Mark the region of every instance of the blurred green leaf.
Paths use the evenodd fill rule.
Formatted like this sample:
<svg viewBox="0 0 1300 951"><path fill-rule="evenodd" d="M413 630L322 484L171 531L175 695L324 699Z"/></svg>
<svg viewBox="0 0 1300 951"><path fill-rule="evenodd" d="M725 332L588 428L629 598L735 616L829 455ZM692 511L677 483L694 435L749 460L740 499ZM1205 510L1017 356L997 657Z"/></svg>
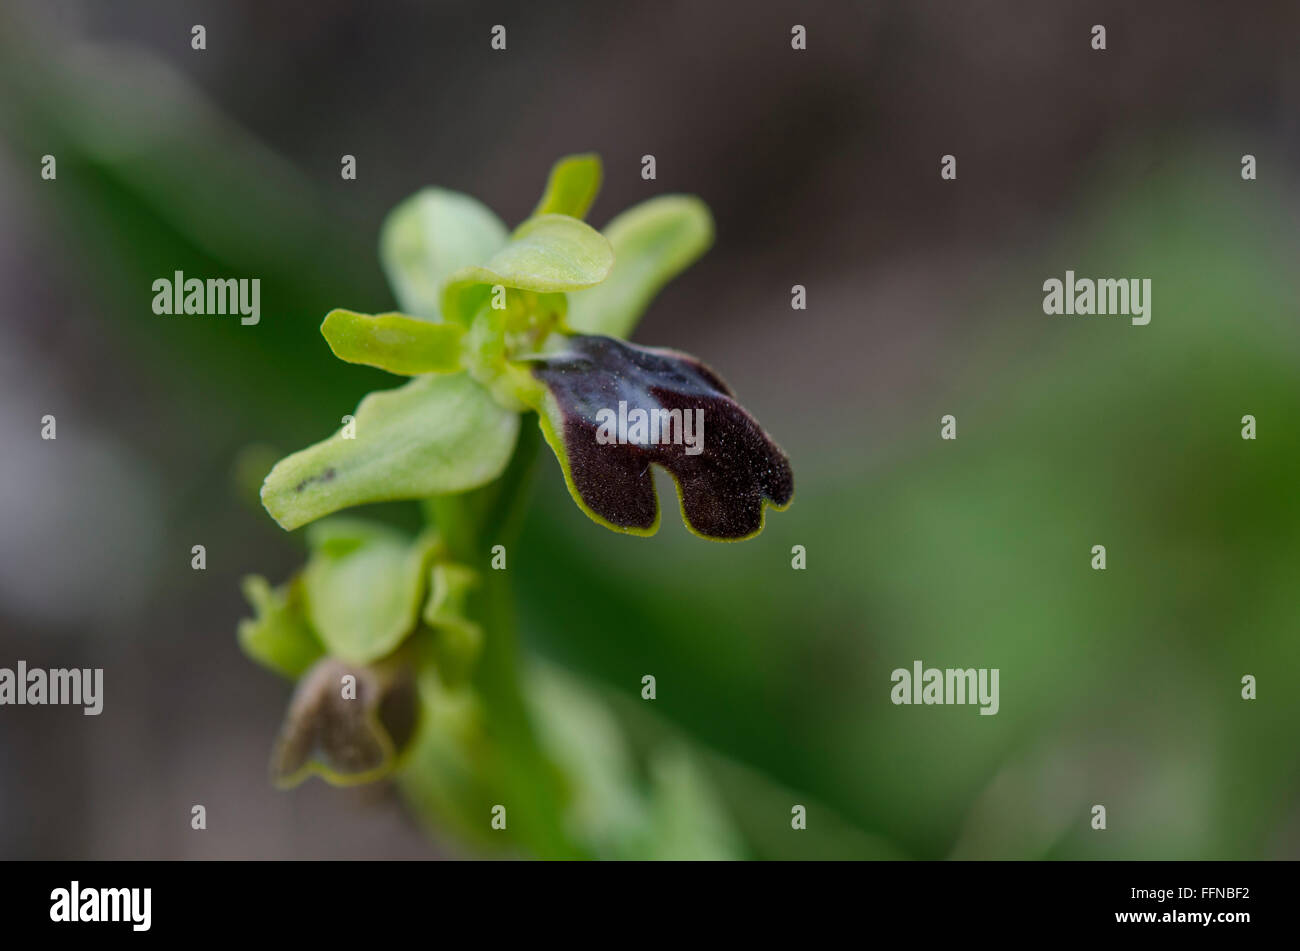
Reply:
<svg viewBox="0 0 1300 951"><path fill-rule="evenodd" d="M487 261L508 241L508 230L490 209L473 197L441 188L425 188L400 204L387 216L382 228L380 246L381 261L402 310L426 319L436 319L440 313L440 298L446 278L455 271Z"/></svg>
<svg viewBox="0 0 1300 951"><path fill-rule="evenodd" d="M307 537L313 553L302 575L308 614L330 654L356 664L366 664L391 652L414 628L436 540L429 532L412 541L395 530L356 519L330 519L311 528Z"/></svg>
<svg viewBox="0 0 1300 951"><path fill-rule="evenodd" d="M450 318L467 323L485 297L484 292L494 285L546 293L574 291L596 285L608 276L614 264L614 254L609 242L589 225L566 215L549 214L529 219L516 230L509 242L484 265L464 268L449 277L443 294L442 311Z"/></svg>
<svg viewBox="0 0 1300 951"><path fill-rule="evenodd" d="M306 616L301 580L297 578L283 586L274 589L262 576L253 575L243 578L243 594L254 609L256 618L240 620L237 633L240 645L248 656L264 666L291 679L297 679L324 654L324 649L311 628Z"/></svg>
<svg viewBox="0 0 1300 951"><path fill-rule="evenodd" d="M596 287L571 295L567 323L574 331L627 338L655 295L667 282L697 260L711 245L713 238L713 221L707 206L694 196L668 195L648 200L627 210L608 223L603 231L614 250L615 264L610 276Z"/></svg>
<svg viewBox="0 0 1300 951"><path fill-rule="evenodd" d="M622 725L598 692L552 664L531 663L527 673L527 698L543 742L572 782L568 818L573 833L600 857L622 859L737 859L745 856L742 839L712 783L680 739L659 740L648 755L650 783L647 788Z"/></svg>
<svg viewBox="0 0 1300 951"><path fill-rule="evenodd" d="M64 30L42 31L30 17L9 17L9 6L0 4L0 135L16 154L57 154L60 186L36 194L35 217L80 265L86 292L97 300L95 317L141 372L140 384L169 393L166 410L183 416L199 412L221 367L241 366L241 385L226 388L222 400L224 418L231 431L257 429L262 439L282 443L310 422L310 407L343 393L351 401L365 389L365 376L304 346L304 324L290 315L323 314L340 301L380 299L385 287L373 258L374 233L338 225L354 212L344 192L325 189L219 109L185 71L137 43L86 40ZM154 321L140 321L134 286L157 279L161 269L193 275L258 275L268 291L263 318L254 330L217 328L207 321L170 323L162 334ZM195 446L214 437L201 426L189 434ZM175 433L177 460L188 455L184 433ZM257 227L249 228L248 208L257 208ZM279 399L287 391L296 395L288 404Z"/></svg>
<svg viewBox="0 0 1300 951"><path fill-rule="evenodd" d="M634 858L649 832L649 808L641 789L634 757L618 721L595 691L554 665L536 661L528 667L525 683L527 700L536 723L540 739L565 772L572 788L567 818L575 834L590 845L597 856L608 858Z"/></svg>
<svg viewBox="0 0 1300 951"><path fill-rule="evenodd" d="M651 807L651 831L642 857L665 860L726 860L744 857L743 843L717 794L684 744L676 744L652 754L649 765L652 784Z"/></svg>
<svg viewBox="0 0 1300 951"><path fill-rule="evenodd" d="M281 460L268 476L261 493L264 506L282 527L290 530L343 508L370 502L417 498L435 494L466 491L494 480L505 468L518 435L519 416L499 406L488 392L465 373L448 376L421 376L394 390L373 393L362 400L355 414L355 438L345 438L346 428L328 439Z"/></svg>
<svg viewBox="0 0 1300 951"><path fill-rule="evenodd" d="M370 315L337 308L328 314L322 324L321 331L335 355L346 362L373 366L395 374L411 376L427 373L452 373L462 369L460 343L464 330L459 324L435 323L396 313Z"/></svg>
<svg viewBox="0 0 1300 951"><path fill-rule="evenodd" d="M561 158L552 168L544 194L532 216L556 213L583 219L600 190L603 177L602 164L598 155L593 152Z"/></svg>

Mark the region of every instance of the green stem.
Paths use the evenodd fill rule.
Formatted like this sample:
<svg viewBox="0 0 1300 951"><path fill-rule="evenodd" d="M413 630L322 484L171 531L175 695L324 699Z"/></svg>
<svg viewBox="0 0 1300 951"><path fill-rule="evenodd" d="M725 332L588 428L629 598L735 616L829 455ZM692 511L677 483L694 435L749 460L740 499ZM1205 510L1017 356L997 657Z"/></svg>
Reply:
<svg viewBox="0 0 1300 951"><path fill-rule="evenodd" d="M566 835L564 818L565 780L539 743L525 699L512 590L509 581L510 548L521 522L540 439L539 429L527 417L507 471L495 483L467 494L432 497L426 505L453 559L478 570L484 581L469 600L468 615L484 629L484 648L473 678L482 702L491 745L493 770L509 819L507 830L533 853L548 857L576 857L583 853ZM506 569L493 569L493 550L496 545L505 546Z"/></svg>

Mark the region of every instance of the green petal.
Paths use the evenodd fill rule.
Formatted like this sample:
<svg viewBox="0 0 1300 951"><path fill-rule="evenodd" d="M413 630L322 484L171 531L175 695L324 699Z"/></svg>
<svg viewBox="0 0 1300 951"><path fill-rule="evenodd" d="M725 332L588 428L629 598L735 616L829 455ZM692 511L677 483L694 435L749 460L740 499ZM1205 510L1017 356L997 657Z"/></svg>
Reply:
<svg viewBox="0 0 1300 951"><path fill-rule="evenodd" d="M376 367L400 375L413 376L428 373L452 373L462 369L460 343L465 330L458 324L432 322L395 313L372 315L358 313L343 309L336 309L328 313L320 328L335 356L346 362Z"/></svg>
<svg viewBox="0 0 1300 951"><path fill-rule="evenodd" d="M243 578L243 594L255 610L256 619L243 619L239 624L237 634L240 645L247 655L260 664L289 678L297 679L324 654L324 650L311 628L306 616L301 580L297 579L274 590L264 577L254 575Z"/></svg>
<svg viewBox="0 0 1300 951"><path fill-rule="evenodd" d="M436 319L439 315L439 302L445 280L454 271L486 261L507 242L508 230L492 211L476 199L457 192L436 188L426 188L402 202L388 216L383 224L380 245L381 262L402 310L426 319Z"/></svg>
<svg viewBox="0 0 1300 951"><path fill-rule="evenodd" d="M345 438L346 428L328 439L281 460L269 474L261 490L262 504L283 528L291 530L340 509L359 504L465 491L493 481L504 470L515 444L519 426L519 415L503 408L467 373L418 377L398 389L369 394L355 412L355 438Z"/></svg>
<svg viewBox="0 0 1300 951"><path fill-rule="evenodd" d="M707 206L694 196L669 195L655 198L635 206L613 219L603 230L614 250L616 263L610 276L597 287L572 295L569 300L568 326L577 332L627 338L656 293L671 279L699 258L711 245L713 238L713 221Z"/></svg>
<svg viewBox="0 0 1300 951"><path fill-rule="evenodd" d="M484 265L461 269L449 277L442 300L442 312L449 318L466 324L486 299L492 285L546 293L565 292L592 287L605 279L614 267L614 252L605 237L583 222L565 215L548 214L529 219L517 229L509 242Z"/></svg>
<svg viewBox="0 0 1300 951"><path fill-rule="evenodd" d="M556 213L571 216L579 219L583 218L598 194L603 179L602 162L595 152L564 157L553 166L543 197L534 211L533 216Z"/></svg>
<svg viewBox="0 0 1300 951"><path fill-rule="evenodd" d="M308 541L313 553L303 574L308 615L331 655L362 665L392 652L414 628L436 539L428 532L412 542L399 532L369 522L344 517L325 521L309 530Z"/></svg>

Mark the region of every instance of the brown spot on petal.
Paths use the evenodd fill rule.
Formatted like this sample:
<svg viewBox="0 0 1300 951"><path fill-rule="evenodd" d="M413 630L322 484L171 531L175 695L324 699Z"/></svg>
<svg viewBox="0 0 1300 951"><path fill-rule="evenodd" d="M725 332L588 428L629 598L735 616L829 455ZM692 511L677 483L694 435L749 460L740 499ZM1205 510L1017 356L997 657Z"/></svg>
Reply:
<svg viewBox="0 0 1300 951"><path fill-rule="evenodd" d="M329 482L333 480L336 474L335 469L331 467L326 469L318 475L312 476L302 480L294 486L295 493L301 493L308 486L314 483L321 482Z"/></svg>
<svg viewBox="0 0 1300 951"><path fill-rule="evenodd" d="M600 518L619 528L646 531L654 527L658 509L650 467L657 463L672 472L680 487L684 515L692 530L709 538L736 539L754 535L762 526L765 500L783 508L793 496L793 478L787 457L734 398L724 381L695 358L677 351L639 347L609 337L573 335L564 351L538 360L533 372L550 390L560 417L552 420L563 442L572 482L584 505ZM637 408L650 416L657 411L680 411L682 420L703 418L702 452L690 454L686 438L675 441L603 443L596 437L612 411L616 419L630 419ZM670 436L695 435L688 423L685 435L674 422L669 429ZM631 426L616 435L633 435Z"/></svg>

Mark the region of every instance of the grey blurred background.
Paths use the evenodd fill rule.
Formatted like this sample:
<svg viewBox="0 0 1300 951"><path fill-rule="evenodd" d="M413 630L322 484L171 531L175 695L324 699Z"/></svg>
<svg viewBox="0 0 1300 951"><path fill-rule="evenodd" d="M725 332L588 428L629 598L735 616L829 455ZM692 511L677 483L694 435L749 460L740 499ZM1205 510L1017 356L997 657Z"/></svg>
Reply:
<svg viewBox="0 0 1300 951"><path fill-rule="evenodd" d="M532 648L617 693L650 668L673 684L657 711L717 758L717 777L757 841L750 774L826 807L852 835L816 854L933 857L1296 857L1300 852L1296 621L1296 190L1300 161L1300 8L1288 3L496 3L4 2L0 14L0 591L0 665L104 666L105 714L91 719L70 708L0 708L0 857L418 857L455 853L454 844L428 841L388 790L271 789L265 763L289 688L243 658L234 639L244 573L286 577L302 553L239 488L250 444L288 451L324 436L362 394L392 378L334 361L315 328L330 307L391 308L375 252L380 220L395 202L427 183L470 192L513 223L529 213L555 157L598 150L607 169L593 224L654 193L698 193L717 218L716 247L658 298L634 339L694 352L718 369L794 460L797 500L752 546L703 547L670 518L652 543L604 535L571 505L548 458L525 536L521 611ZM991 726L966 711L915 711L888 705L888 671L918 658L937 665L1002 666L1003 712ZM1041 282L1065 271L1155 278L1152 326L1043 317ZM262 277L262 325L154 317L150 282L173 271ZM1112 802L1112 839L1086 838L1086 803ZM1252 459L1239 459L1239 416L1267 418ZM1245 671L1272 675L1247 714L1233 686ZM1105 579L1082 570L1097 539L1112 547ZM791 582L788 550L807 544L811 571ZM939 445L938 418L958 415L959 443ZM1241 182L1240 156L1257 155L1261 181ZM208 832L189 830L191 804L207 805ZM39 441L42 414L58 416L58 441ZM793 283L808 287L808 311L789 310ZM357 155L358 181L339 179L342 154ZM59 157L57 182L39 179L44 153ZM958 181L939 180L943 154L957 155ZM1092 24L1107 26L1108 50L1089 49ZM488 48L495 23L507 25L508 51ZM794 23L808 27L807 52L789 48ZM195 543L207 545L207 572L189 569ZM644 153L657 156L658 181L640 179ZM207 27L207 50L190 49L192 24Z"/></svg>

